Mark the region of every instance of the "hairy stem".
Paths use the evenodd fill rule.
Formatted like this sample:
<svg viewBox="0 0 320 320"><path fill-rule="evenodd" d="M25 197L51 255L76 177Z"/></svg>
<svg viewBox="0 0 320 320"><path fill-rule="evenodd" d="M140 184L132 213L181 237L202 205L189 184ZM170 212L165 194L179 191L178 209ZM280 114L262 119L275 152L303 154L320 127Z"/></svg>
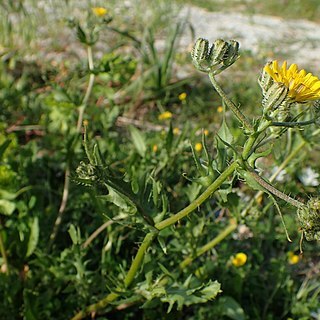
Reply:
<svg viewBox="0 0 320 320"><path fill-rule="evenodd" d="M269 179L270 182L273 182L280 173L299 153L301 149L307 145L307 141L303 140L285 159L280 165L274 173ZM248 211L249 211L255 201L256 201L262 196L264 192L262 191L258 191L250 203L245 207L241 213L242 217L246 216ZM313 133L313 135L316 135L320 133L320 128Z"/></svg>
<svg viewBox="0 0 320 320"><path fill-rule="evenodd" d="M129 287L136 275L138 271L141 266L146 252L159 232L149 232L145 237L136 255L126 276L124 280L124 284L125 288ZM116 292L112 292L98 302L87 307L82 311L78 312L71 320L77 320L82 319L91 313L103 308L117 299L120 295L123 289L117 288Z"/></svg>
<svg viewBox="0 0 320 320"><path fill-rule="evenodd" d="M254 178L257 183L265 189L274 195L283 200L298 208L300 208L304 206L304 204L299 201L294 199L275 188L266 181L261 177L254 171L253 170L248 173L250 174L252 178Z"/></svg>
<svg viewBox="0 0 320 320"><path fill-rule="evenodd" d="M247 131L252 132L254 131L253 127L242 112L240 110L227 96L223 90L216 81L213 73L209 73L209 77L212 84L215 89L222 98L226 104L232 111L237 118L242 124Z"/></svg>
<svg viewBox="0 0 320 320"><path fill-rule="evenodd" d="M221 185L236 169L240 165L236 162L233 162L202 194L189 205L185 208L173 216L156 224L155 227L156 229L161 230L168 227L172 225L186 216L200 206L212 193L218 189ZM144 256L147 250L151 244L158 234L158 232L149 232L145 237L137 253L125 278L124 281L125 288L129 287L136 275L138 271L142 264ZM117 292L113 292L108 295L104 298L98 302L87 307L82 311L78 312L71 320L77 320L82 319L89 314L103 308L115 300L119 297L121 292L121 288L118 288ZM206 245L199 250L209 250ZM200 254L202 254L206 251L200 251ZM216 238L218 242L222 240Z"/></svg>
<svg viewBox="0 0 320 320"><path fill-rule="evenodd" d="M155 229L161 230L166 228L174 224L185 217L201 205L208 197L212 195L212 193L216 191L221 185L236 169L240 165L236 162L235 162L225 169L225 170L201 195L190 204L186 207L174 215L154 225Z"/></svg>

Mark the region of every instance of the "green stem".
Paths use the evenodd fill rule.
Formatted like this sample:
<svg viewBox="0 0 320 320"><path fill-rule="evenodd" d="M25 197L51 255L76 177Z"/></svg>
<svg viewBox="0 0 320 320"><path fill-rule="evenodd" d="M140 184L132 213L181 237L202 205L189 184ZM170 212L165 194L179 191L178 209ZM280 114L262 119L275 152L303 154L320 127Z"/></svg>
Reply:
<svg viewBox="0 0 320 320"><path fill-rule="evenodd" d="M242 158L245 160L249 159L248 158L254 150L253 146L256 141L261 133L265 131L271 124L271 121L263 118L262 119L256 132L252 133L249 137L245 144L243 149Z"/></svg>
<svg viewBox="0 0 320 320"><path fill-rule="evenodd" d="M87 47L88 65L90 72L89 80L87 89L81 105L79 108L79 112L77 124L77 131L80 132L81 130L83 119L84 113L87 106L88 101L91 94L95 78L95 76L93 72L94 68L93 58L92 49L92 45Z"/></svg>
<svg viewBox="0 0 320 320"><path fill-rule="evenodd" d="M252 132L254 131L253 127L251 124L240 110L227 96L223 90L219 85L215 79L214 74L210 72L209 75L210 80L212 84L215 89L225 102L228 107L230 108L237 118L240 121L247 131Z"/></svg>
<svg viewBox="0 0 320 320"><path fill-rule="evenodd" d="M195 255L190 256L184 259L180 264L180 269L183 269L190 264L193 260L197 258L209 250L210 250L223 240L234 231L237 227L237 224L233 219L228 226L216 237L198 250L196 251Z"/></svg>
<svg viewBox="0 0 320 320"><path fill-rule="evenodd" d="M48 248L50 249L52 245L59 230L62 221L62 217L65 211L69 195L70 177L70 166L69 161L67 161L65 173L64 186L63 193L60 206L56 220L53 229L52 234L51 232ZM87 88L82 104L79 108L79 112L76 130L79 134L81 131L82 123L84 114L89 98L91 94L94 82L95 76L92 72L94 68L93 60L92 47L88 46L87 48L88 64L90 72L89 80Z"/></svg>
<svg viewBox="0 0 320 320"><path fill-rule="evenodd" d="M136 255L126 276L124 282L125 288L129 287L132 282L136 276L137 272L141 266L146 252L152 243L155 238L158 234L158 232L149 232L145 237ZM115 290L119 292L112 292L102 299L96 303L89 306L85 308L85 310L79 312L70 320L77 320L82 319L91 313L103 308L114 301L120 296L121 288L118 288Z"/></svg>
<svg viewBox="0 0 320 320"><path fill-rule="evenodd" d="M218 189L221 185L236 169L240 165L235 161L195 200L188 206L173 216L155 225L155 229L161 230L172 225L186 216L201 205L212 193ZM158 232L149 232L145 237L136 255L126 276L124 280L125 288L129 287L133 280L138 270L141 266L145 254L147 250L156 236L157 236ZM98 302L89 306L75 315L71 320L77 320L82 319L89 314L103 308L115 300L120 296L120 293L112 292L104 298ZM121 292L121 288L118 288L118 291ZM204 250L202 247L200 250Z"/></svg>
<svg viewBox="0 0 320 320"><path fill-rule="evenodd" d="M296 127L308 125L315 123L315 122L314 118L313 120L298 122L272 122L271 125L272 126L290 127Z"/></svg>
<svg viewBox="0 0 320 320"><path fill-rule="evenodd" d="M5 269L7 274L9 274L9 268L7 256L3 240L2 234L2 230L0 230L0 250L3 260L4 266L5 264L6 269Z"/></svg>
<svg viewBox="0 0 320 320"><path fill-rule="evenodd" d="M303 140L286 158L280 165L277 169L276 171L269 179L270 182L273 182L282 170L287 166L289 162L296 157L302 148L306 145L307 145L307 141ZM252 206L254 202L255 201L256 201L262 196L264 192L262 191L258 191L255 196L241 213L242 217L246 216L248 212ZM320 129L314 131L312 135L314 136L320 133Z"/></svg>
<svg viewBox="0 0 320 320"><path fill-rule="evenodd" d="M275 188L266 181L261 177L254 171L253 170L248 173L250 174L252 178L254 178L257 183L265 189L279 198L284 200L285 201L298 208L300 208L304 206L304 204L299 201L292 198Z"/></svg>
<svg viewBox="0 0 320 320"><path fill-rule="evenodd" d="M212 193L216 191L221 185L236 169L240 165L236 162L235 162L225 169L225 170L201 195L190 204L186 207L174 215L156 224L155 223L155 228L159 230L165 229L185 217L190 213L200 206L208 197L212 195Z"/></svg>

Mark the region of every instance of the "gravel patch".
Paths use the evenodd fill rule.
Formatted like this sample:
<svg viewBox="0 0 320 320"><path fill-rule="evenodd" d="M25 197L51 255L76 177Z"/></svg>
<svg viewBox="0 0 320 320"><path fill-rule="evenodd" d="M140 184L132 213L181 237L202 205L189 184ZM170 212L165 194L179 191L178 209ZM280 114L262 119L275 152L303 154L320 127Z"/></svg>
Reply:
<svg viewBox="0 0 320 320"><path fill-rule="evenodd" d="M286 59L290 63L296 63L302 67L311 67L314 73L320 72L320 24L305 20L287 20L277 17L254 14L214 12L210 12L200 8L191 6L185 7L180 14L182 17L186 17L190 22L194 29L196 38L200 37L207 38L210 42L218 38L229 39L234 39L240 42L241 50L249 50L254 54L268 56L272 59L278 59L277 54L280 60ZM182 46L188 46L192 42L191 35L184 34L180 42Z"/></svg>

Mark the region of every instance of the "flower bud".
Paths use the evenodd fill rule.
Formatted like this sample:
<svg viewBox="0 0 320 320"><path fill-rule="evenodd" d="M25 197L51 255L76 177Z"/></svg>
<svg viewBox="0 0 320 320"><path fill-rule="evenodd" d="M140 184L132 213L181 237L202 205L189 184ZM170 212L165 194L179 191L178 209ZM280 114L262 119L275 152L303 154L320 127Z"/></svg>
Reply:
<svg viewBox="0 0 320 320"><path fill-rule="evenodd" d="M209 71L208 66L209 68L209 60L211 49L210 47L209 49L209 41L205 39L201 38L199 38L196 42L191 52L191 57L194 64L197 69L204 72Z"/></svg>
<svg viewBox="0 0 320 320"><path fill-rule="evenodd" d="M267 92L270 88L271 86L274 82L273 78L271 76L268 72L263 69L262 73L259 79L258 78L258 82L262 90L263 96L265 96Z"/></svg>
<svg viewBox="0 0 320 320"><path fill-rule="evenodd" d="M277 109L284 101L287 96L288 90L288 89L284 84L276 82L274 82L269 88L265 94L262 101L263 110L265 114L267 114L271 111L273 111Z"/></svg>
<svg viewBox="0 0 320 320"><path fill-rule="evenodd" d="M308 201L307 205L298 209L297 213L301 228L304 233L306 240L310 241L313 240L320 240L320 198L312 198Z"/></svg>
<svg viewBox="0 0 320 320"><path fill-rule="evenodd" d="M210 48L209 43L206 39L199 38L196 42L192 50L191 55L194 64L198 70L205 72L211 72L215 74L219 73L234 63L238 59L239 55L239 44L236 40L231 40L228 42L218 38Z"/></svg>
<svg viewBox="0 0 320 320"><path fill-rule="evenodd" d="M221 39L217 39L212 46L210 54L211 66L214 66L219 64L223 62L225 58L225 56L229 46L227 42Z"/></svg>
<svg viewBox="0 0 320 320"><path fill-rule="evenodd" d="M87 183L97 180L97 177L95 173L95 167L89 163L87 164L84 162L82 160L76 170L78 177L81 181L82 183L89 182Z"/></svg>
<svg viewBox="0 0 320 320"><path fill-rule="evenodd" d="M232 65L239 57L239 44L238 42L234 40L231 40L230 39L228 48L223 61L223 65L226 67L228 67Z"/></svg>

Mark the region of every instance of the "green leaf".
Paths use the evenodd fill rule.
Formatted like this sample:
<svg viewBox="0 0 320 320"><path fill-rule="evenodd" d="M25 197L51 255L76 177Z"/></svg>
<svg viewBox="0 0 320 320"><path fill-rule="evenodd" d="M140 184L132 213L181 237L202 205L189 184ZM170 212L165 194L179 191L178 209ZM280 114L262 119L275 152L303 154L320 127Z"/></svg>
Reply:
<svg viewBox="0 0 320 320"><path fill-rule="evenodd" d="M80 243L80 238L79 233L76 228L72 223L69 228L68 232L72 241L75 245Z"/></svg>
<svg viewBox="0 0 320 320"><path fill-rule="evenodd" d="M109 187L108 186L109 194L97 197L108 201L114 204L120 208L127 212L132 210L132 208L136 208L135 204L127 197L114 190L113 188Z"/></svg>
<svg viewBox="0 0 320 320"><path fill-rule="evenodd" d="M80 42L86 44L87 44L87 37L84 31L80 25L78 23L77 27L77 31L76 29L77 35L77 36Z"/></svg>
<svg viewBox="0 0 320 320"><path fill-rule="evenodd" d="M5 151L11 142L11 140L7 140L3 142L0 146L0 159L1 159Z"/></svg>
<svg viewBox="0 0 320 320"><path fill-rule="evenodd" d="M136 128L132 126L129 127L129 128L132 139L135 147L137 151L141 157L144 157L147 149L145 141L145 139L140 131Z"/></svg>
<svg viewBox="0 0 320 320"><path fill-rule="evenodd" d="M0 199L0 214L3 214L8 216L12 214L16 207L15 203L8 200L2 199Z"/></svg>
<svg viewBox="0 0 320 320"><path fill-rule="evenodd" d="M221 139L231 145L233 144L233 136L231 132L226 123L225 119L224 119L220 128L218 132L219 137L221 137Z"/></svg>
<svg viewBox="0 0 320 320"><path fill-rule="evenodd" d="M169 155L172 148L173 136L173 132L172 123L170 123L169 131L168 132L166 137L165 146L168 153Z"/></svg>
<svg viewBox="0 0 320 320"><path fill-rule="evenodd" d="M216 281L210 281L205 285L194 288L185 288L184 285L177 288L172 288L168 289L165 296L159 299L163 302L169 302L168 314L171 311L175 303L177 303L177 309L181 310L184 305L189 306L193 304L204 303L211 300L215 299L217 295L221 292L221 285Z"/></svg>
<svg viewBox="0 0 320 320"><path fill-rule="evenodd" d="M231 319L236 320L244 320L246 319L244 311L237 301L232 298L232 297L229 296L219 297L218 303L221 311L221 314Z"/></svg>
<svg viewBox="0 0 320 320"><path fill-rule="evenodd" d="M38 243L39 235L39 224L38 217L35 217L32 221L29 226L31 231L30 230L30 234L27 249L26 257L29 257L34 251L35 250Z"/></svg>

